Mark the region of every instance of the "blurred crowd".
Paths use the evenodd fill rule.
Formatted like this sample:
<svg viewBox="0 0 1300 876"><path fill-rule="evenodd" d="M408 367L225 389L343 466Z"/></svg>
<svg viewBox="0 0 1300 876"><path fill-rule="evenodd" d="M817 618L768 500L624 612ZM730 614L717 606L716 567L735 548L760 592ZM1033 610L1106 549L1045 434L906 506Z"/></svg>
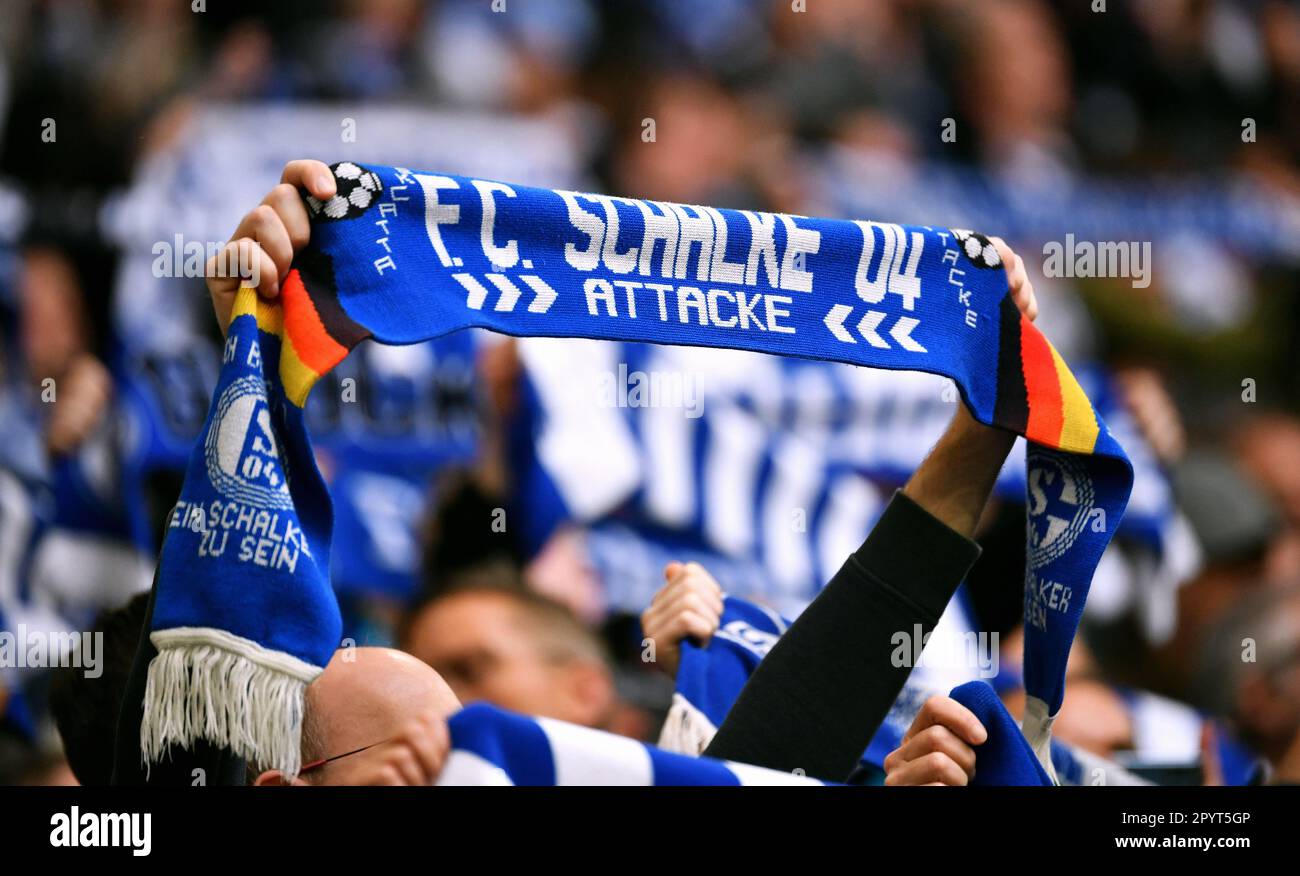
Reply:
<svg viewBox="0 0 1300 876"><path fill-rule="evenodd" d="M151 157L166 153L193 114L216 104L392 106L549 121L585 139L581 176L595 191L672 201L818 215L845 204L846 167L902 186L898 199L924 195L934 224L969 223L1006 239L1023 256L1042 300L1042 327L1068 357L1102 369L1172 498L1156 549L1121 554L1089 602L1058 737L1163 782L1212 783L1300 777L1300 257L1295 224L1261 225L1251 240L1219 233L1217 193L1247 190L1293 221L1300 203L1300 5L1288 0L1111 0L1104 2L909 0L345 0L263 3L166 0L0 0L0 628L109 629L107 662L128 660L137 627L102 619L149 586L162 519L179 485L179 469L130 485L112 412L122 397L117 317L144 290L115 283L120 255L110 209ZM492 525L494 509L533 513L511 453L527 365L513 341L476 343L472 393L482 434L472 459L428 472L411 517L421 545L407 592L349 591L349 633L363 643L397 644L439 669L464 702L476 699L654 740L672 693L672 677L644 661L639 612L600 595L612 587L585 554L583 525L559 525L537 540ZM1020 222L1013 234L948 203L929 181L948 174L999 203L998 215L1030 215L1041 192L1133 190L1153 197L1184 224L1155 239L1153 280L1043 277L1042 245L1059 237ZM90 703L66 701L54 672L0 665L0 782L71 781L50 713L71 727ZM1000 633L1005 663L1017 662L1024 507L1004 498L987 515L984 555L967 585L974 627ZM1143 205L1116 205L1114 239L1123 240ZM125 524L122 501L143 505L143 527ZM722 589L752 595L714 568ZM192 300L204 300L202 279L191 279Z"/></svg>

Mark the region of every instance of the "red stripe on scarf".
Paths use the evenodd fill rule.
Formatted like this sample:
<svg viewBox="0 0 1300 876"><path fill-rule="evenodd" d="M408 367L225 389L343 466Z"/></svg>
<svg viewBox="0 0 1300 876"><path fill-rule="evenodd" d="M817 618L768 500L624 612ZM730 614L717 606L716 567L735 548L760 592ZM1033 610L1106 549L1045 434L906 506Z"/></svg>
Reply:
<svg viewBox="0 0 1300 876"><path fill-rule="evenodd" d="M312 300L303 283L297 269L290 271L282 285L281 293L283 301L285 334L301 361L318 375L324 374L346 357L348 350L332 338L325 328Z"/></svg>
<svg viewBox="0 0 1300 876"><path fill-rule="evenodd" d="M1021 322L1021 353L1025 377L1029 412L1025 434L1026 438L1051 447L1058 447L1063 421L1062 394L1058 375L1049 344L1041 333L1022 315Z"/></svg>

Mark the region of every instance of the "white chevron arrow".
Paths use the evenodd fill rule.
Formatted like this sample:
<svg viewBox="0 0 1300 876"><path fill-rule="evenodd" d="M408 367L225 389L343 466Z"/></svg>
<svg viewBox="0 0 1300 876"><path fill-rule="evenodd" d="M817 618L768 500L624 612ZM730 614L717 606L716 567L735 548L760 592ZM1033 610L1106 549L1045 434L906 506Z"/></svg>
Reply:
<svg viewBox="0 0 1300 876"><path fill-rule="evenodd" d="M872 346L883 349L891 349L890 345L875 331L887 314L881 312L868 310L858 324L858 330L862 335Z"/></svg>
<svg viewBox="0 0 1300 876"><path fill-rule="evenodd" d="M466 303L470 309L481 310L488 294L488 290L471 275L466 273L458 273L451 276L464 287L468 293Z"/></svg>
<svg viewBox="0 0 1300 876"><path fill-rule="evenodd" d="M529 304L528 311L532 313L542 314L547 313L557 297L556 291L538 276L530 275L525 275L520 278L535 294L533 301Z"/></svg>
<svg viewBox="0 0 1300 876"><path fill-rule="evenodd" d="M499 312L512 312L522 294L520 290L506 275L495 273L488 273L486 278L502 293L494 309Z"/></svg>
<svg viewBox="0 0 1300 876"><path fill-rule="evenodd" d="M901 317L889 333L904 349L913 352L927 352L926 348L909 336L911 332L919 323L919 319L910 317Z"/></svg>
<svg viewBox="0 0 1300 876"><path fill-rule="evenodd" d="M852 312L852 307L842 304L838 304L833 306L824 318L824 323L834 336L840 341L853 344L857 343L852 336L843 326L844 321Z"/></svg>

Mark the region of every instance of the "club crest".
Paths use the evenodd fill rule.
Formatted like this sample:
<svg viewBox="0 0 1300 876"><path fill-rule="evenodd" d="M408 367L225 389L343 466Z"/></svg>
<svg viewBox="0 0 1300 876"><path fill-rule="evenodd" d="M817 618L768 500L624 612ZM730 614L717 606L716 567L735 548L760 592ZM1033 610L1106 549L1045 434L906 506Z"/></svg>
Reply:
<svg viewBox="0 0 1300 876"><path fill-rule="evenodd" d="M1065 455L1030 453L1027 483L1028 561L1031 569L1042 568L1064 555L1072 546L1088 523L1095 501L1095 488L1081 465Z"/></svg>
<svg viewBox="0 0 1300 876"><path fill-rule="evenodd" d="M292 504L279 445L272 428L271 413L261 379L244 376L236 380L222 392L205 444L205 457L208 474L213 486L229 498L266 508L291 508Z"/></svg>

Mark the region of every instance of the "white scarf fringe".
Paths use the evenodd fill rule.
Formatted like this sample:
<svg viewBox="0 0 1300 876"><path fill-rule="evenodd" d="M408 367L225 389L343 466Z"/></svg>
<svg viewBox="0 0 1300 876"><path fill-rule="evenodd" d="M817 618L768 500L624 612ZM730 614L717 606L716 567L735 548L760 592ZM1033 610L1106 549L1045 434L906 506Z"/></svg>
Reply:
<svg viewBox="0 0 1300 876"><path fill-rule="evenodd" d="M154 632L153 639L160 652L149 667L141 732L141 752L146 765L159 760L171 744L187 748L203 738L263 767L280 771L290 781L301 768L301 736L306 686L322 669L222 631L189 629Z"/></svg>

